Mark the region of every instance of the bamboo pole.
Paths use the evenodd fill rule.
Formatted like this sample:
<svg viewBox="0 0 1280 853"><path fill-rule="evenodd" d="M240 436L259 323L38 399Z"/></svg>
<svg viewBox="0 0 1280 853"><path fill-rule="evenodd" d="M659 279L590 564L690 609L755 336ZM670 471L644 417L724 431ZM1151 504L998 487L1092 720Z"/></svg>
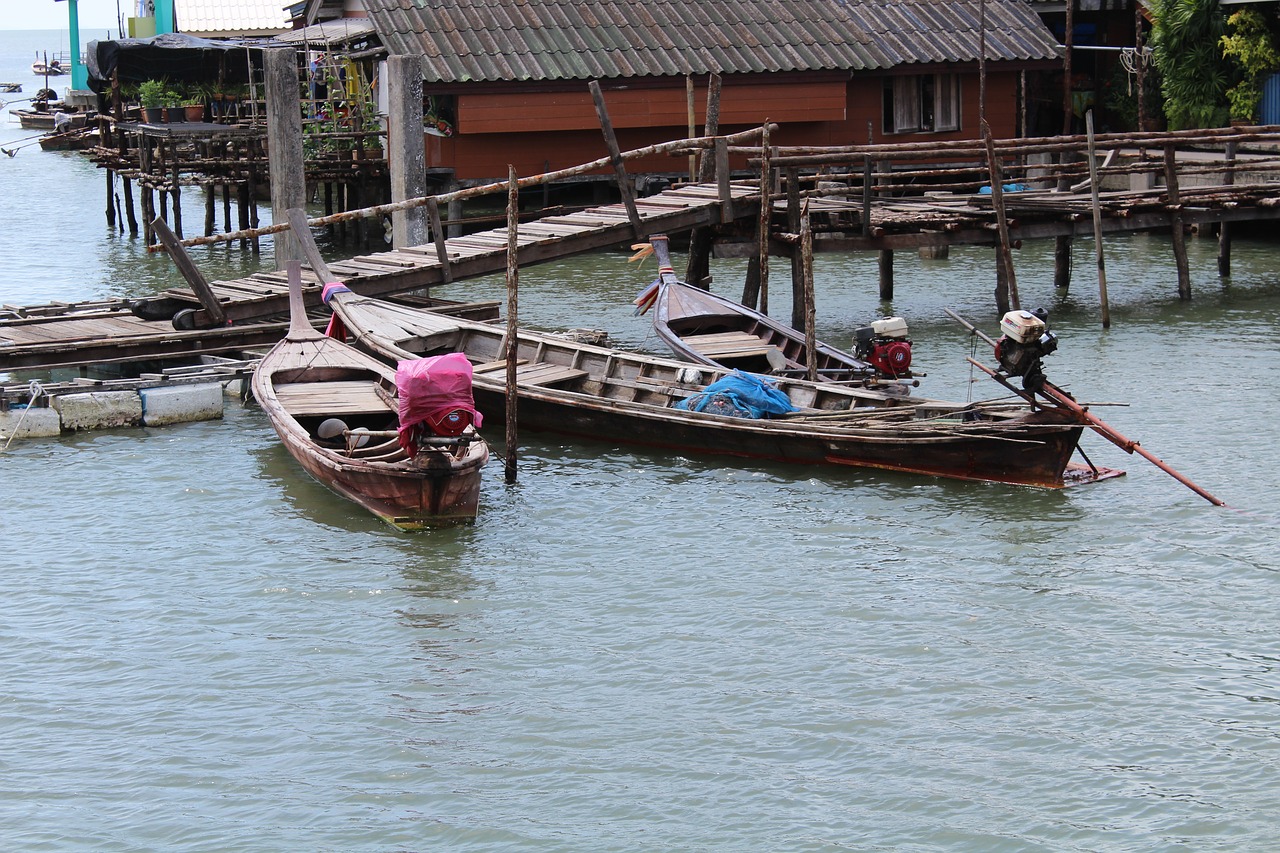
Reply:
<svg viewBox="0 0 1280 853"><path fill-rule="evenodd" d="M814 283L814 269L813 237L810 221L808 202L806 202L802 211L800 225L801 250L803 269L803 307L807 377L810 382L817 382L817 368L816 313Z"/></svg>
<svg viewBox="0 0 1280 853"><path fill-rule="evenodd" d="M1102 218L1100 203L1100 189L1098 183L1096 153L1091 146L1088 154L1095 247L1095 252L1098 274L1098 284L1103 328L1107 330L1111 326L1104 253L1103 249ZM1086 125L1088 134L1092 138L1094 125L1093 120L1093 110L1086 112Z"/></svg>
<svg viewBox="0 0 1280 853"><path fill-rule="evenodd" d="M761 163L759 231L758 262L758 272L759 278L757 300L761 313L768 314L769 262L769 243L771 227L772 201L772 168L770 160L770 139L768 118L765 120L761 141Z"/></svg>
<svg viewBox="0 0 1280 853"><path fill-rule="evenodd" d="M620 195L633 229L635 239L644 240L647 236L636 206L633 186L625 168L621 150L610 119L602 90L598 81L591 80L589 87L605 141L610 154L609 160L614 170ZM510 180L514 183L517 179L512 171Z"/></svg>
<svg viewBox="0 0 1280 853"><path fill-rule="evenodd" d="M1002 182L1003 178L999 162L992 144L989 124L984 121L982 125L982 134L986 143L988 167L991 181L993 207L995 211L999 237L1000 260L1006 279L1009 303L1015 311L1021 307L1012 258L1010 240L1003 198Z"/></svg>
<svg viewBox="0 0 1280 853"><path fill-rule="evenodd" d="M507 216L507 269L506 276L507 298L507 320L505 340L506 379L505 424L506 456L504 468L505 480L509 485L517 481L517 414L518 386L517 379L519 343L518 333L518 181L514 166L509 165Z"/></svg>

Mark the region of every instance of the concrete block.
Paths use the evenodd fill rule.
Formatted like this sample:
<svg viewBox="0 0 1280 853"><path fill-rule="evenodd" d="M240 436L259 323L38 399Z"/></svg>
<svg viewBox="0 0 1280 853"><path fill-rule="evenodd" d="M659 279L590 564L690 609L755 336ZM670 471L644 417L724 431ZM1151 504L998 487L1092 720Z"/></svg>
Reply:
<svg viewBox="0 0 1280 853"><path fill-rule="evenodd" d="M15 440L36 437L47 437L60 435L62 429L60 414L54 409L45 406L27 409L16 408L0 412L0 447L11 438Z"/></svg>
<svg viewBox="0 0 1280 853"><path fill-rule="evenodd" d="M63 428L67 430L87 430L139 425L142 421L142 408L140 396L135 391L101 391L76 394L58 395L53 398L53 404L60 413Z"/></svg>
<svg viewBox="0 0 1280 853"><path fill-rule="evenodd" d="M223 417L223 396L221 382L202 383L204 384L149 388L140 390L143 424L151 426L217 419Z"/></svg>

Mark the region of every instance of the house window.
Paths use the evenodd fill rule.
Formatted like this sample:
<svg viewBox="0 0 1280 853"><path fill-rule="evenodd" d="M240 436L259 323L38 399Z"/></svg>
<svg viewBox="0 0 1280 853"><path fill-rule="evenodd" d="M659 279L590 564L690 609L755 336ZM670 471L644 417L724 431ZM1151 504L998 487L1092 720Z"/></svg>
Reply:
<svg viewBox="0 0 1280 853"><path fill-rule="evenodd" d="M891 76L885 80L883 121L885 133L914 133L959 130L958 82L955 74Z"/></svg>

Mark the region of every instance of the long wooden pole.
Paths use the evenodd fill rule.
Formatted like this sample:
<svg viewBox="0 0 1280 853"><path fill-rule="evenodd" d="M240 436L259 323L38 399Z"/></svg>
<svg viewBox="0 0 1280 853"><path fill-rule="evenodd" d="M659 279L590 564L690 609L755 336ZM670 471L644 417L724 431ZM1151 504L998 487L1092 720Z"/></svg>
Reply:
<svg viewBox="0 0 1280 853"><path fill-rule="evenodd" d="M768 120L766 119L761 140L761 163L759 231L758 262L758 272L759 278L757 300L760 313L768 314L769 260L769 244L771 225L772 204L771 200L772 186L772 174Z"/></svg>
<svg viewBox="0 0 1280 853"><path fill-rule="evenodd" d="M508 485L517 481L517 445L518 353L519 349L518 332L518 197L519 187L514 165L509 165L508 195L507 256L506 286L507 290L507 319L505 340L506 380L505 434L506 444L506 456L504 468L505 479Z"/></svg>
<svg viewBox="0 0 1280 853"><path fill-rule="evenodd" d="M1041 394L1077 416L1096 432L1130 454L1137 453L1214 505L1227 506L1224 502L1195 484L1141 446L1138 441L1129 439L1088 411L1060 388L1045 380L1038 389ZM1035 393L1015 388L1003 374L992 369L970 356L967 361L1036 406ZM950 309L943 309L946 313L989 344L994 346L996 341Z"/></svg>
<svg viewBox="0 0 1280 853"><path fill-rule="evenodd" d="M1091 199L1099 293L1103 328L1108 329L1111 325L1103 244L1102 223L1096 152L1092 144L1094 128L1093 111L1089 110L1086 115L1087 132L1091 142L1088 157L1090 177Z"/></svg>
<svg viewBox="0 0 1280 853"><path fill-rule="evenodd" d="M803 307L807 377L810 382L817 382L817 368L816 313L814 285L814 270L813 239L809 213L809 206L807 200L801 213L800 232L803 266Z"/></svg>
<svg viewBox="0 0 1280 853"><path fill-rule="evenodd" d="M982 132L985 143L992 191L992 198L999 238L1001 264L1004 271L1010 305L1015 311L1021 307L1012 258L1011 246L1003 199L1002 172L993 144L989 125L983 120L982 125Z"/></svg>

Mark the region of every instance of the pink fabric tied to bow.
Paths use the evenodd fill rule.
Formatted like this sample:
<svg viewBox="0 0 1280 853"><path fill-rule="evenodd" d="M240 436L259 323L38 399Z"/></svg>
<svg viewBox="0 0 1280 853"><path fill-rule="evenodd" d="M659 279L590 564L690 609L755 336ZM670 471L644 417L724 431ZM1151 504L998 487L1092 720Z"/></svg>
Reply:
<svg viewBox="0 0 1280 853"><path fill-rule="evenodd" d="M449 353L444 355L398 362L396 380L399 409L399 444L411 458L417 454L417 444L413 438L415 430L425 423L429 432L436 432L434 426L456 410L466 413L476 428L481 427L482 415L475 407L472 391L473 367L463 353Z"/></svg>

